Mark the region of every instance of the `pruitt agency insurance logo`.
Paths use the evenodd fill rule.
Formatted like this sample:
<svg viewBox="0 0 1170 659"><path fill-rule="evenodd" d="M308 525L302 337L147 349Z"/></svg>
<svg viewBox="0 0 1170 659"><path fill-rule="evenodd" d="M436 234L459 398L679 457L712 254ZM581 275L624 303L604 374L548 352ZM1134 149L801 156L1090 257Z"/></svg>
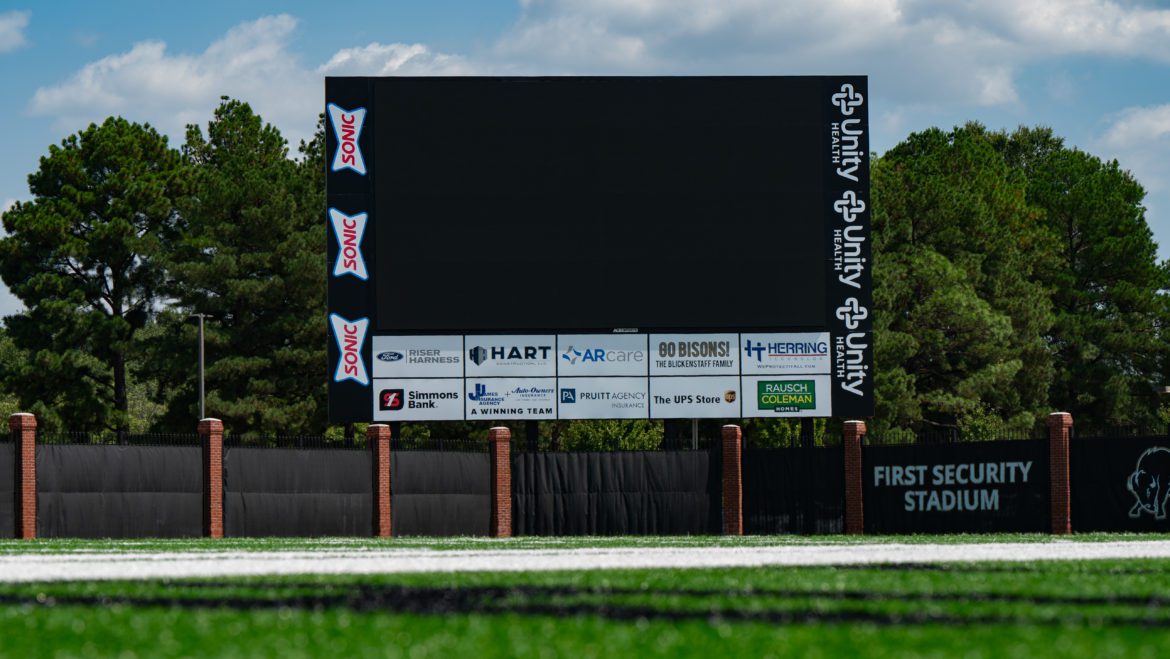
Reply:
<svg viewBox="0 0 1170 659"><path fill-rule="evenodd" d="M815 410L816 403L815 380L786 380L784 381L758 381L758 405L760 410L770 410L776 412L798 412L804 410Z"/></svg>

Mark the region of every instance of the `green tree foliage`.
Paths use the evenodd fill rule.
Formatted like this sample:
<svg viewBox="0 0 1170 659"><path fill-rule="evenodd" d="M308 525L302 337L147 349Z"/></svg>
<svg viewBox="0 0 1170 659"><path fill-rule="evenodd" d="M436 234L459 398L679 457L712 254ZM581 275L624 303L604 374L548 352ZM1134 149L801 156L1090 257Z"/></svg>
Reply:
<svg viewBox="0 0 1170 659"><path fill-rule="evenodd" d="M206 313L207 415L221 418L232 432L321 432L325 427L326 337L325 320L325 254L322 135L304 146L302 162L289 160L285 141L276 128L262 122L246 103L224 98L207 127L206 138L198 126L189 126L183 155L190 171L192 193L181 206L184 236L168 260L168 289L176 304L160 321L167 329L151 342L151 368L159 368L160 397L169 403L159 426L188 429L198 415L195 326L185 318L192 313Z"/></svg>
<svg viewBox="0 0 1170 659"><path fill-rule="evenodd" d="M1025 176L1008 167L981 125L971 124L947 133L936 128L912 135L873 164L872 179L874 214L875 349L878 428L914 425L957 427L992 416L1023 426L1045 411L1053 367L1045 337L1053 322L1049 292L1035 273L1051 270L1056 244L1040 222L1041 214L1027 203Z"/></svg>
<svg viewBox="0 0 1170 659"><path fill-rule="evenodd" d="M1050 405L1073 414L1075 419L1099 424L1146 425L1157 422L1157 388L1168 383L1163 368L1170 350L1165 333L1169 319L1165 290L1170 287L1170 270L1157 260L1157 248L1145 218L1143 187L1115 161L1107 161L1067 146L1047 128L1022 128L1012 133L996 133L991 138L1009 166L1026 176L1028 201L1043 211L1042 223L1057 240L1057 257L1052 267L1038 273L1052 292L1055 321L1049 336L1056 371L1050 390Z"/></svg>
<svg viewBox="0 0 1170 659"><path fill-rule="evenodd" d="M71 136L50 149L28 181L33 201L15 205L2 219L9 236L0 241L0 276L27 310L5 319L11 339L28 357L3 375L24 408L75 430L129 429L127 358L135 331L144 326L157 301L163 278L161 256L170 249L176 230L175 200L182 194L181 158L153 128L112 117Z"/></svg>

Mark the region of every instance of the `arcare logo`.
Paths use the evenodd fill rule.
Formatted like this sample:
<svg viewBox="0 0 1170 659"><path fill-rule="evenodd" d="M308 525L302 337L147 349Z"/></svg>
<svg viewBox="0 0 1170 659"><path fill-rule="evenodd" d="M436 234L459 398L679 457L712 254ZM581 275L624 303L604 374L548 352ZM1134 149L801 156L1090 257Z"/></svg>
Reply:
<svg viewBox="0 0 1170 659"><path fill-rule="evenodd" d="M368 217L366 213L361 213L351 216L331 208L329 214L331 222L339 247L338 257L332 273L334 277L350 274L362 280L368 280L368 274L361 248L361 244Z"/></svg>
<svg viewBox="0 0 1170 659"><path fill-rule="evenodd" d="M860 106L864 103L864 99L863 95L855 91L852 84L846 83L841 86L840 91L831 97L832 103L838 107L843 115L848 116L852 115L855 108Z"/></svg>
<svg viewBox="0 0 1170 659"><path fill-rule="evenodd" d="M337 314L330 314L330 323L340 351L340 355L333 380L339 382L352 379L363 386L369 386L369 380L361 354L369 322L368 317L350 321Z"/></svg>
<svg viewBox="0 0 1170 659"><path fill-rule="evenodd" d="M583 364L592 363L642 362L644 358L644 351L638 350L623 350L599 348L587 348L580 350L570 345L562 355L562 359L566 361L571 365L576 365L579 361Z"/></svg>
<svg viewBox="0 0 1170 659"><path fill-rule="evenodd" d="M1132 518L1138 518L1144 513L1152 514L1156 520L1166 520L1166 506L1170 493L1170 449L1158 446L1147 449L1138 459L1134 472L1128 478L1127 487L1137 501L1127 515Z"/></svg>
<svg viewBox="0 0 1170 659"><path fill-rule="evenodd" d="M844 322L846 328L851 330L858 329L859 321L868 318L868 311L865 307L861 306L856 298L850 297L844 301L844 305L836 309L836 317Z"/></svg>
<svg viewBox="0 0 1170 659"><path fill-rule="evenodd" d="M833 207L836 212L841 215L844 221L848 223L854 222L858 215L866 210L866 205L864 201L859 199L854 191L850 190L846 190L840 200L834 202Z"/></svg>
<svg viewBox="0 0 1170 659"><path fill-rule="evenodd" d="M760 410L771 410L775 412L797 412L803 410L812 410L816 408L815 380L788 380L786 381L758 381L758 405Z"/></svg>
<svg viewBox="0 0 1170 659"><path fill-rule="evenodd" d="M345 110L335 104L329 103L327 109L334 132L338 142L338 146L332 164L332 171L336 172L346 168L351 169L361 175L366 175L367 171L359 144L359 140L367 109L361 108L351 111Z"/></svg>

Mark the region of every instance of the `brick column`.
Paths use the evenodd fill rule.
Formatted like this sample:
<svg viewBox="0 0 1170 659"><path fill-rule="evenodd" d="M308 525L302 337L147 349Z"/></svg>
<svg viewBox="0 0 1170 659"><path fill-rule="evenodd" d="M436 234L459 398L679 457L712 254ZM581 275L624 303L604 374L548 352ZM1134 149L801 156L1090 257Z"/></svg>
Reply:
<svg viewBox="0 0 1170 659"><path fill-rule="evenodd" d="M489 430L489 449L491 453L490 481L492 489L489 534L497 538L510 538L512 534L512 503L510 446L511 436L510 429L506 427L494 427Z"/></svg>
<svg viewBox="0 0 1170 659"><path fill-rule="evenodd" d="M1048 414L1047 423L1049 433L1050 473L1051 530L1053 534L1071 534L1071 496L1069 462L1069 443L1073 420L1071 414L1062 412Z"/></svg>
<svg viewBox="0 0 1170 659"><path fill-rule="evenodd" d="M864 421L845 421L843 433L845 494L845 534L864 534L864 510L862 488L862 452L861 441L866 432L866 425Z"/></svg>
<svg viewBox="0 0 1170 659"><path fill-rule="evenodd" d="M373 535L377 537L391 537L391 453L390 449L391 429L387 424L369 424L367 431L367 437L372 457L373 477L372 481L374 506Z"/></svg>
<svg viewBox="0 0 1170 659"><path fill-rule="evenodd" d="M722 426L722 514L724 535L744 535L742 496L742 434L740 426L732 424Z"/></svg>
<svg viewBox="0 0 1170 659"><path fill-rule="evenodd" d="M223 478L223 424L219 419L208 418L200 421L198 425L198 432L201 438L203 470L203 536L211 538L224 538Z"/></svg>
<svg viewBox="0 0 1170 659"><path fill-rule="evenodd" d="M15 539L35 539L37 527L36 500L36 456L35 445L37 421L34 415L26 413L16 413L9 416L9 425L12 435L15 469L14 515Z"/></svg>

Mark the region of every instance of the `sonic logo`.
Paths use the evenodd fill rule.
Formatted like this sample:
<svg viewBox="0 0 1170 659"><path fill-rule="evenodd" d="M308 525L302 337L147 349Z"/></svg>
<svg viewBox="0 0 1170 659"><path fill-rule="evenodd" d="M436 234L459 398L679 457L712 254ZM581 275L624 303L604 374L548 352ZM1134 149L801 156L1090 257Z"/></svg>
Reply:
<svg viewBox="0 0 1170 659"><path fill-rule="evenodd" d="M361 353L369 323L368 317L352 321L346 319L336 314L330 314L330 321L331 327L339 348L340 354L333 380L338 383L347 380L353 380L364 386L369 386L369 380L366 368Z"/></svg>
<svg viewBox="0 0 1170 659"><path fill-rule="evenodd" d="M332 163L332 171L339 171L346 168L351 169L361 175L366 175L367 171L359 144L359 140L366 113L365 107L350 112L332 103L327 106L328 113L338 144Z"/></svg>
<svg viewBox="0 0 1170 659"><path fill-rule="evenodd" d="M361 248L361 244L368 216L365 212L350 216L331 208L328 213L339 246L338 257L332 272L334 277L350 274L362 280L368 280L368 274Z"/></svg>

